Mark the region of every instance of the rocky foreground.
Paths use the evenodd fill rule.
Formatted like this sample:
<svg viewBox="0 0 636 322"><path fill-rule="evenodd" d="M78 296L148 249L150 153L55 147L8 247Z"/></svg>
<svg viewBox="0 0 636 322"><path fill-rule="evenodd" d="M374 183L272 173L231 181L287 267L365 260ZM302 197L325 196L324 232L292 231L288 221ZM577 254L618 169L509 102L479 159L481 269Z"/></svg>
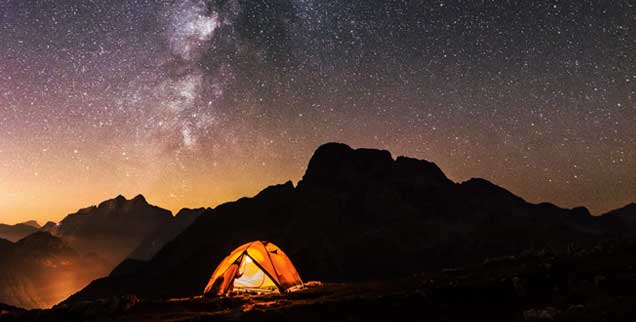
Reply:
<svg viewBox="0 0 636 322"><path fill-rule="evenodd" d="M636 289L636 241L613 242L609 241L578 250L574 244L568 253L556 255L548 249L525 252L517 256L490 258L471 268L453 268L434 273L423 273L385 281L353 283L308 283L307 287L299 292L277 295L236 296L227 298L196 298L164 300L140 300L133 295L59 305L51 310L4 310L0 321L266 321L387 321L410 320L447 321L635 321Z"/></svg>

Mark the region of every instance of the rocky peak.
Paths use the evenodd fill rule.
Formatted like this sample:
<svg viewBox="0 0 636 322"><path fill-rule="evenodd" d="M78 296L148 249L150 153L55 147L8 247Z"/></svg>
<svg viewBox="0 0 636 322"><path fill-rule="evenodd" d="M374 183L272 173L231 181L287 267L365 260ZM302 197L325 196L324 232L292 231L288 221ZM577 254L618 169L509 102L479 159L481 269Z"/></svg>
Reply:
<svg viewBox="0 0 636 322"><path fill-rule="evenodd" d="M139 203L148 204L146 199L145 198L142 194L139 194L133 198L132 201Z"/></svg>
<svg viewBox="0 0 636 322"><path fill-rule="evenodd" d="M27 221L22 223L21 224L30 226L36 228L41 228L41 227L36 220L29 220L31 221Z"/></svg>
<svg viewBox="0 0 636 322"><path fill-rule="evenodd" d="M21 252L32 252L36 251L41 253L54 252L59 250L63 250L69 247L60 239L54 236L47 232L39 231L28 236L22 239L15 243L15 249Z"/></svg>
<svg viewBox="0 0 636 322"><path fill-rule="evenodd" d="M328 143L319 147L315 152L310 161L306 172L298 186L302 188L323 187L348 187L362 185L366 185L371 182L394 182L411 184L419 187L430 186L438 186L452 183L437 165L432 162L399 156L395 161L387 150L365 149L353 149L345 144L337 143Z"/></svg>
<svg viewBox="0 0 636 322"><path fill-rule="evenodd" d="M395 180L402 182L409 182L419 186L427 186L431 185L436 186L452 183L435 163L427 161L401 156L399 156L395 162L393 174Z"/></svg>
<svg viewBox="0 0 636 322"><path fill-rule="evenodd" d="M23 223L14 225L10 225L0 224L0 238L2 238L15 242L37 231L39 228Z"/></svg>
<svg viewBox="0 0 636 322"><path fill-rule="evenodd" d="M203 208L197 208L193 209L189 208L183 208L180 210L178 212L175 216L175 218L191 217L195 217L200 215L204 213L205 211L209 210L209 208L205 208L201 207Z"/></svg>
<svg viewBox="0 0 636 322"><path fill-rule="evenodd" d="M630 203L625 206L611 211L601 216L617 217L624 218L622 219L635 220L636 222L636 203Z"/></svg>
<svg viewBox="0 0 636 322"><path fill-rule="evenodd" d="M41 227L41 230L44 231L49 231L53 229L57 226L57 223L56 223L52 221L48 221L45 225Z"/></svg>
<svg viewBox="0 0 636 322"><path fill-rule="evenodd" d="M75 214L71 214L62 220L59 226L59 233L63 235L72 234L77 234L89 236L93 234L98 233L134 235L153 230L159 225L170 220L173 217L170 211L148 204L143 196L139 195L129 201L119 194L116 198L104 201L97 206L82 209Z"/></svg>
<svg viewBox="0 0 636 322"><path fill-rule="evenodd" d="M124 196L120 195L116 196L118 197L101 202L98 206L98 208L118 208L125 204L128 201Z"/></svg>

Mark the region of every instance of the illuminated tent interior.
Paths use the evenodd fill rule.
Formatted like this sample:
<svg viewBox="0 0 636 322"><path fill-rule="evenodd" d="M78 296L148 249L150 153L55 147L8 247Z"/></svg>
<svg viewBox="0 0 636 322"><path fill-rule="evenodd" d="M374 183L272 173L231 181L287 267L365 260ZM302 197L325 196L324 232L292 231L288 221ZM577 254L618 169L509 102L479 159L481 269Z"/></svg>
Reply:
<svg viewBox="0 0 636 322"><path fill-rule="evenodd" d="M213 273L205 289L204 294L226 295L234 290L239 291L270 292L284 292L297 285L302 285L302 281L291 261L282 250L272 243L265 241L254 241L238 247L222 260Z"/></svg>

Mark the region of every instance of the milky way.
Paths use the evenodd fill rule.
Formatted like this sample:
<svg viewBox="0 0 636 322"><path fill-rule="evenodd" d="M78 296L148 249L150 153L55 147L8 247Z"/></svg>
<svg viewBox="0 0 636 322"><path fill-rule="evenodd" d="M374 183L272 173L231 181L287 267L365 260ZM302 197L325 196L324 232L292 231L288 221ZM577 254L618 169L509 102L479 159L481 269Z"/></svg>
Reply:
<svg viewBox="0 0 636 322"><path fill-rule="evenodd" d="M636 70L635 5L630 1L347 1L291 0L161 1L157 0L95 1L46 0L38 1L5 0L0 2L0 223L31 219L58 220L66 213L121 193L130 197L142 192L151 202L175 211L182 207L211 206L258 192L267 185L300 179L313 150L322 143L335 140L357 147L375 147L436 162L454 181L483 176L532 202L549 201L565 207L588 206L595 214L636 200Z"/></svg>

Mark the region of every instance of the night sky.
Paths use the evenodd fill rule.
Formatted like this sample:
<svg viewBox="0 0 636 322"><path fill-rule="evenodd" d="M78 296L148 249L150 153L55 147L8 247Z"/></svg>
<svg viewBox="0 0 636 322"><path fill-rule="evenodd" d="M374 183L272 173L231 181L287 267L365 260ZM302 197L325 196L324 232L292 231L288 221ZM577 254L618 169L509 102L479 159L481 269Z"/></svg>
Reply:
<svg viewBox="0 0 636 322"><path fill-rule="evenodd" d="M149 0L0 0L0 222L13 223L29 219L58 220L68 213L122 193L129 198L141 193L152 203L175 211L182 207L212 206L256 193L268 185L301 178L312 152L323 142L338 141L357 147L374 147L435 162L455 182L483 176L532 202L549 201L563 207L586 206L595 214L636 200L636 4L629 0L595 1L473 1L279 0L171 1Z"/></svg>

